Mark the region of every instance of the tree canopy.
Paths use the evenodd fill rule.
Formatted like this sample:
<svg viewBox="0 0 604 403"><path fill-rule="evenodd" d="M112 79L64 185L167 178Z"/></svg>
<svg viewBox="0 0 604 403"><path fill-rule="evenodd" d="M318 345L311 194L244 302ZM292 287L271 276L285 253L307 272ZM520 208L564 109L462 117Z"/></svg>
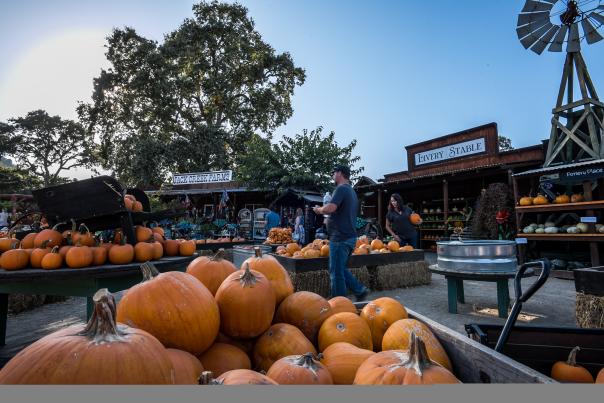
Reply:
<svg viewBox="0 0 604 403"><path fill-rule="evenodd" d="M241 154L238 159L237 170L237 178L252 187L264 190L273 190L281 192L288 188L322 191L330 190L333 186L332 173L334 167L339 164L351 166L351 179L355 180L364 168L355 166L360 160L360 156L352 156L357 143L356 139L341 148L335 140L335 132L323 134L323 127L320 126L310 132L306 129L292 137L284 136L278 143L272 143L271 138L265 139L255 134L246 144L246 152Z"/></svg>
<svg viewBox="0 0 604 403"><path fill-rule="evenodd" d="M78 113L88 132L94 135L99 145L98 158L103 168L112 170L120 180L129 185L160 185L171 171L184 172L231 168L237 154L243 151L243 146L256 131L267 135L284 123L293 113L291 102L295 87L304 84L305 71L295 65L289 52L277 53L270 45L263 41L245 7L238 4L203 1L193 6L194 17L186 19L176 30L165 35L164 41L159 43L139 35L134 28L114 29L107 39L107 58L111 66L94 79L94 89L91 103L79 104Z"/></svg>

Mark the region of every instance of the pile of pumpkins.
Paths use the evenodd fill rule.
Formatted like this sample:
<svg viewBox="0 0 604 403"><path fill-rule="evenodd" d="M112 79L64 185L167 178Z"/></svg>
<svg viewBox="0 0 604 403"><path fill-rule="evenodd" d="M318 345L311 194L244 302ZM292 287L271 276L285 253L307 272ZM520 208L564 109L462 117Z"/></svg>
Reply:
<svg viewBox="0 0 604 403"><path fill-rule="evenodd" d="M267 385L284 384L329 385L335 384L386 385L460 383L452 371L452 364L445 350L429 327L417 320L409 318L405 307L394 298L382 297L369 302L360 312L348 298L338 297L328 300L317 294L305 291L295 291L288 273L273 256L263 255L258 248L255 256L248 258L239 269L222 257L222 250L214 256L198 257L188 265L186 272L157 273L149 263L142 264L144 281L127 290L118 305L107 289L100 289L94 297L94 312L87 324L77 325L55 332L35 342L18 353L0 371L0 384L178 384Z"/></svg>
<svg viewBox="0 0 604 403"><path fill-rule="evenodd" d="M143 206L141 202L136 200L135 196L130 194L126 194L123 199L124 205L127 211L136 212L143 212Z"/></svg>
<svg viewBox="0 0 604 403"><path fill-rule="evenodd" d="M197 249L194 241L165 239L163 229L159 227L150 228L143 226L135 226L136 246L126 243L126 238L120 229L115 230L115 236L112 242L104 242L96 238L83 223L76 229L76 223L72 220L72 229L60 232L56 229L63 223L51 228L27 235L20 241L10 235L0 239L0 268L6 270L21 270L29 267L37 269L53 270L65 267L70 268L82 268L107 264L122 265L129 264L133 262L143 262L159 260L164 256L192 256Z"/></svg>
<svg viewBox="0 0 604 403"><path fill-rule="evenodd" d="M381 239L374 239L370 241L366 236L364 236L357 239L353 255L361 255L379 253L406 252L412 251L414 250L413 246L409 245L401 246L398 241L393 240L389 241L386 245Z"/></svg>
<svg viewBox="0 0 604 403"><path fill-rule="evenodd" d="M541 194L539 194L535 197L526 196L519 199L519 206L544 205L550 204L548 198ZM570 196L566 194L562 194L556 196L553 202L555 204L565 204L572 203L585 202L583 194L574 194Z"/></svg>
<svg viewBox="0 0 604 403"><path fill-rule="evenodd" d="M275 228L271 228L265 241L264 244L286 244L293 243L292 232L292 228L285 228L277 227Z"/></svg>
<svg viewBox="0 0 604 403"><path fill-rule="evenodd" d="M302 259L328 257L330 252L329 245L329 240L323 240L317 239L303 247L296 243L289 243L284 246L279 246L275 251L277 255L298 259ZM355 247L352 253L354 255L360 255L380 253L403 252L413 251L415 249L410 245L406 245L401 247L397 241L391 241L386 244L380 239L369 240L365 235L357 239Z"/></svg>
<svg viewBox="0 0 604 403"><path fill-rule="evenodd" d="M543 224L539 224L533 223L523 228L523 233L526 234L580 234L589 233L589 226L587 223L583 223L579 222L572 225L566 225L558 227L554 222L548 221ZM597 233L604 234L604 225L600 224L596 224L595 229Z"/></svg>

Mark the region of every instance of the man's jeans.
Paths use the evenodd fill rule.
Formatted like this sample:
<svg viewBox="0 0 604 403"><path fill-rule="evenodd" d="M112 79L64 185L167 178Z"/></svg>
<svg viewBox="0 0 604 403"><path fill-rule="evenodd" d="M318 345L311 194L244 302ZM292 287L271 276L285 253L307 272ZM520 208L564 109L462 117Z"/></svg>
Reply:
<svg viewBox="0 0 604 403"><path fill-rule="evenodd" d="M331 284L331 297L342 296L348 296L347 289L350 289L357 296L361 295L366 289L352 274L347 267L348 259L355 247L356 242L356 238L352 238L345 241L338 242L330 240L329 269Z"/></svg>

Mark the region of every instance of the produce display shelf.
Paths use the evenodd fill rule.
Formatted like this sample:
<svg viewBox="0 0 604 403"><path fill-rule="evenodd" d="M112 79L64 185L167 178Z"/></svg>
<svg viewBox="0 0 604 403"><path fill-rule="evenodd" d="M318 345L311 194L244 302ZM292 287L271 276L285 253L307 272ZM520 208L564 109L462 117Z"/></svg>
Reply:
<svg viewBox="0 0 604 403"><path fill-rule="evenodd" d="M519 238L525 238L529 240L544 241L570 241L593 242L604 242L604 234L592 234L588 233L582 234L530 234L520 233L516 236Z"/></svg>
<svg viewBox="0 0 604 403"><path fill-rule="evenodd" d="M567 211L573 210L575 211L579 210L604 209L604 200L597 200L595 201L590 201L573 203L555 204L540 205L522 206L516 206L516 211L520 213L533 213L544 212Z"/></svg>

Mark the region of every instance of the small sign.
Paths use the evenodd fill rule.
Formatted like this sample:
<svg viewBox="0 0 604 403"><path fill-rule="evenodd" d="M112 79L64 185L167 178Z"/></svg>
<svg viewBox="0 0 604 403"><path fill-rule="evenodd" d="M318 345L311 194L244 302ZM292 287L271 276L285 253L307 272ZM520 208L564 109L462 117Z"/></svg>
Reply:
<svg viewBox="0 0 604 403"><path fill-rule="evenodd" d="M417 153L414 156L415 166L418 166L442 161L486 152L485 137L467 141Z"/></svg>
<svg viewBox="0 0 604 403"><path fill-rule="evenodd" d="M592 167L578 170L563 172L559 173L559 182L576 182L592 180L598 179L604 177L604 167Z"/></svg>
<svg viewBox="0 0 604 403"><path fill-rule="evenodd" d="M203 184L206 183L219 183L230 182L232 179L232 170L227 170L223 171L218 171L195 173L187 173L181 174L179 173L173 174L173 185Z"/></svg>
<svg viewBox="0 0 604 403"><path fill-rule="evenodd" d="M517 238L515 239L516 243L517 244L527 244L527 238Z"/></svg>
<svg viewBox="0 0 604 403"><path fill-rule="evenodd" d="M597 221L597 217L581 217L580 220L581 223L596 223Z"/></svg>

